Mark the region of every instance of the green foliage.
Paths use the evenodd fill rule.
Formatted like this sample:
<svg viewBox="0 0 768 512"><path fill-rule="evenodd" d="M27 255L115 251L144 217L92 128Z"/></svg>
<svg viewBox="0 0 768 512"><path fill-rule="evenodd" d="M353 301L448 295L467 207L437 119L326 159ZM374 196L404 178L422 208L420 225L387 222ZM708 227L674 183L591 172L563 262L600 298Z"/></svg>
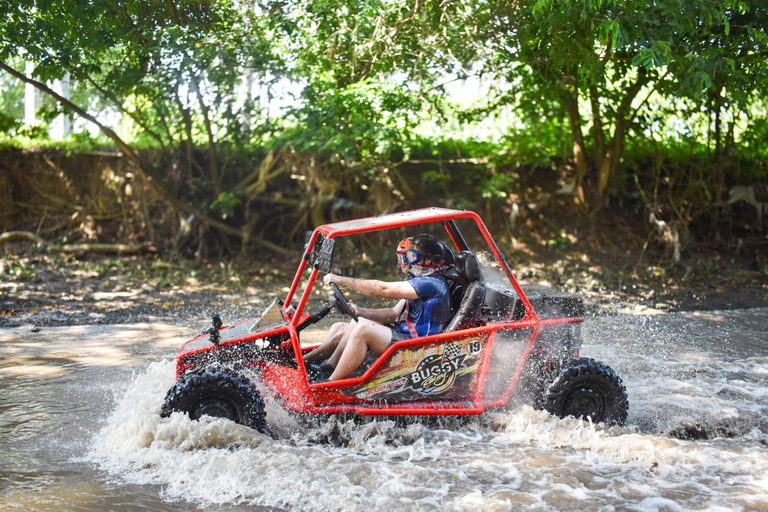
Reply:
<svg viewBox="0 0 768 512"><path fill-rule="evenodd" d="M512 188L513 178L506 174L498 174L494 173L486 176L481 180L480 189L481 196L486 199L497 198L506 198L510 189Z"/></svg>
<svg viewBox="0 0 768 512"><path fill-rule="evenodd" d="M25 281L23 282L34 280L37 274L33 266L28 264L27 260L23 260L6 253L3 257L2 265L4 268L4 272L11 276L11 279L15 281Z"/></svg>
<svg viewBox="0 0 768 512"><path fill-rule="evenodd" d="M479 4L477 43L491 56L483 62L484 70L504 79L514 87L498 93L495 102L515 106L523 119L545 117L547 124L564 117L570 122L569 135L587 158L577 174L582 177L592 168L602 191L614 174L627 139L646 137L666 122L699 117L706 111L709 124L716 116L720 125L714 132L716 147L733 146L733 125L740 122L740 113L754 102L755 94L765 95L768 71L762 53L768 9L762 2L739 2L667 0L647 0L629 4L617 1L579 2L572 0L540 0L532 3L512 4L502 1ZM660 119L653 114L666 99L678 100ZM713 129L705 124L696 134L697 138L710 137Z"/></svg>
<svg viewBox="0 0 768 512"><path fill-rule="evenodd" d="M0 73L0 134L7 133L15 133L21 126L21 122L23 118L23 100L25 89L23 83L19 80Z"/></svg>
<svg viewBox="0 0 768 512"><path fill-rule="evenodd" d="M236 210L241 204L241 200L239 196L232 192L222 192L209 207L211 210L219 209L221 218L225 220L234 216Z"/></svg>
<svg viewBox="0 0 768 512"><path fill-rule="evenodd" d="M21 124L18 119L11 116L5 113L0 112L0 132L10 132L15 130L21 126Z"/></svg>
<svg viewBox="0 0 768 512"><path fill-rule="evenodd" d="M304 107L297 111L297 116L304 121L287 131L283 138L301 151L339 158L349 161L375 161L389 158L395 148L403 143L409 114L413 108L420 108L411 96L394 84L383 86L374 80L365 80L340 89L313 87L305 89L306 102Z"/></svg>
<svg viewBox="0 0 768 512"><path fill-rule="evenodd" d="M565 249L572 245L572 243L568 236L567 232L565 230L561 230L557 237L548 240L547 243L548 246L555 246L561 249Z"/></svg>
<svg viewBox="0 0 768 512"><path fill-rule="evenodd" d="M46 142L46 123L68 108L97 118L102 130L122 151L143 148L138 164L162 197L195 222L206 222L222 236L250 238L255 225L262 237L299 236L302 230L330 217L386 211L421 202L466 207L479 203L509 206L520 168L549 171L557 167L574 186L575 193L598 208L607 198L645 204L659 200L653 191L669 177L667 202L681 218L692 215L689 202L718 203L727 182L766 177L765 165L742 165L768 158L767 74L768 7L760 0L604 0L468 1L298 0L57 1L24 0L0 5L0 61L11 71L0 74L0 143L26 146L55 144L70 152L87 151L105 144L84 130L59 143ZM24 70L26 61L34 64L33 78L38 88L69 73L73 83L70 103L62 105L47 97L38 111L40 126L22 126L24 81L11 72ZM692 173L688 161L706 163ZM675 162L675 169L651 162Z"/></svg>
<svg viewBox="0 0 768 512"><path fill-rule="evenodd" d="M251 138L250 128L242 120L254 114L257 101L253 96L239 97L238 92L242 84L241 70L248 66L257 76L262 76L281 62L272 53L265 28L265 15L258 15L241 2L169 2L157 4L135 1L116 3L99 0L85 3L68 0L48 5L30 1L0 8L0 13L6 21L0 25L0 38L8 42L0 51L0 61L23 51L35 64L34 78L45 81L60 78L68 71L88 99L73 94L73 101L82 106L121 115L125 120L124 132L132 133L145 144L151 139L160 148L181 148L188 144L216 144L219 139L246 142Z"/></svg>
<svg viewBox="0 0 768 512"><path fill-rule="evenodd" d="M759 162L764 162L768 161L768 143L768 119L758 117L758 115L748 117L748 121L740 138L740 143L735 150L737 154L748 160ZM753 165L743 170L752 179L768 178L768 166L762 165Z"/></svg>

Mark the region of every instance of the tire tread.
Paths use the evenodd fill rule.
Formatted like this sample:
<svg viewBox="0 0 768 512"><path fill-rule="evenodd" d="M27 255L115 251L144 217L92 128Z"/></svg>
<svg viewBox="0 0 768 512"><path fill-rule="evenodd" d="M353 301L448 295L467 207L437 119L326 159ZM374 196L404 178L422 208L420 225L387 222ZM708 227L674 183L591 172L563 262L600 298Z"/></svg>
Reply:
<svg viewBox="0 0 768 512"><path fill-rule="evenodd" d="M592 420L596 423L603 423L623 425L627 418L629 404L625 388L621 379L612 368L591 358L582 358L573 361L559 373L545 383L536 405L541 408L561 418L566 415L561 401L570 389L577 386L579 382L592 376L599 378L608 389L608 394L605 415L601 418Z"/></svg>
<svg viewBox="0 0 768 512"><path fill-rule="evenodd" d="M239 420L233 420L249 427L266 433L265 410L263 399L247 378L241 376L236 373L214 367L207 367L193 370L180 378L177 382L167 393L162 407L161 416L166 418L175 411L190 413L189 408L186 403L191 394L205 394L217 389L223 389L244 403Z"/></svg>

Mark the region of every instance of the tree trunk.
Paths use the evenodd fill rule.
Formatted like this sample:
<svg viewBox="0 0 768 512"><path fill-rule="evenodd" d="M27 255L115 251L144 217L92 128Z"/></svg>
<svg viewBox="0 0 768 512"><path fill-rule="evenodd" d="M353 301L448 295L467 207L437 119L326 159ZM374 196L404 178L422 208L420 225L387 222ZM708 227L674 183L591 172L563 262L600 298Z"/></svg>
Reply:
<svg viewBox="0 0 768 512"><path fill-rule="evenodd" d="M582 203L584 200L583 192L581 186L583 180L589 170L589 166L586 155L586 150L582 132L581 121L578 105L578 93L575 91L566 90L563 96L566 109L568 115L570 128L572 136L572 141L574 158L576 169L576 176L573 191L573 193Z"/></svg>
<svg viewBox="0 0 768 512"><path fill-rule="evenodd" d="M605 154L605 137L599 100L599 95L596 86L590 85L589 90L593 124L592 133L595 145L594 152L596 169L602 167L602 161Z"/></svg>
<svg viewBox="0 0 768 512"><path fill-rule="evenodd" d="M619 161L623 152L624 120L618 118L614 134L604 154L601 158L601 165L598 170L598 193L600 197L603 197L616 170Z"/></svg>
<svg viewBox="0 0 768 512"><path fill-rule="evenodd" d="M643 87L649 80L647 73L644 68L640 68L638 72L638 78L632 85L627 88L624 96L615 114L615 126L614 133L607 147L604 155L596 155L595 160L602 159L601 164L598 169L598 195L603 198L616 171L619 162L622 156L624 147L624 139L629 121L627 115L634 99Z"/></svg>
<svg viewBox="0 0 768 512"><path fill-rule="evenodd" d="M209 171L210 177L217 198L221 192L220 185L220 179L218 157L215 140L210 119L210 113L208 108L204 101L203 96L196 78L192 78L191 83L192 87L195 92L203 117L204 124L208 141Z"/></svg>

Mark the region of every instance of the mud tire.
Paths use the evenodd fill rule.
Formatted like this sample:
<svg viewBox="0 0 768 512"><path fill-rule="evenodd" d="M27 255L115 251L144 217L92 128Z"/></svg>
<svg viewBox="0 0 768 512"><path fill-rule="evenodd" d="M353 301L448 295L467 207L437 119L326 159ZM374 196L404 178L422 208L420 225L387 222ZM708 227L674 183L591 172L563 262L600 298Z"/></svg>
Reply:
<svg viewBox="0 0 768 512"><path fill-rule="evenodd" d="M553 362L548 364L547 361L536 355L531 355L528 359L518 382L515 388L512 400L515 405L531 405L536 409L542 410L542 393L545 388L559 373L560 369L558 364Z"/></svg>
<svg viewBox="0 0 768 512"><path fill-rule="evenodd" d="M247 379L234 373L214 368L202 368L186 374L168 391L162 408L161 417L168 417L174 411L186 412L192 420L197 420L202 416L222 417L257 430L266 434L266 414L264 408L264 402L260 394Z"/></svg>
<svg viewBox="0 0 768 512"><path fill-rule="evenodd" d="M594 423L624 425L628 412L628 402L626 390L620 378L610 367L591 359L578 359L570 363L555 377L544 385L539 404L541 408L559 417L572 416L585 419L589 416Z"/></svg>

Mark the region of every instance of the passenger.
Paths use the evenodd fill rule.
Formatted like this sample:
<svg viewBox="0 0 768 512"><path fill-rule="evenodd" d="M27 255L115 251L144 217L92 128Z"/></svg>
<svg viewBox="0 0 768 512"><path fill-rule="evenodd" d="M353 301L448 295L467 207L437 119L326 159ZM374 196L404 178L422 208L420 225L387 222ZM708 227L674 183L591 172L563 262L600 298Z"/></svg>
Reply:
<svg viewBox="0 0 768 512"><path fill-rule="evenodd" d="M305 362L310 363L328 359L319 365L310 364L310 371L320 380L339 380L348 377L362 364L369 349L377 355L381 354L394 342L441 332L449 321L451 314L451 301L448 286L440 270L443 263L443 248L435 237L424 234L402 240L397 249L398 263L403 273L408 275L407 281L393 282L352 278L330 274L324 275L323 284L335 283L372 297L400 299L392 308L368 309L349 304L359 318L358 322L337 323L332 326L323 343L305 356Z"/></svg>

